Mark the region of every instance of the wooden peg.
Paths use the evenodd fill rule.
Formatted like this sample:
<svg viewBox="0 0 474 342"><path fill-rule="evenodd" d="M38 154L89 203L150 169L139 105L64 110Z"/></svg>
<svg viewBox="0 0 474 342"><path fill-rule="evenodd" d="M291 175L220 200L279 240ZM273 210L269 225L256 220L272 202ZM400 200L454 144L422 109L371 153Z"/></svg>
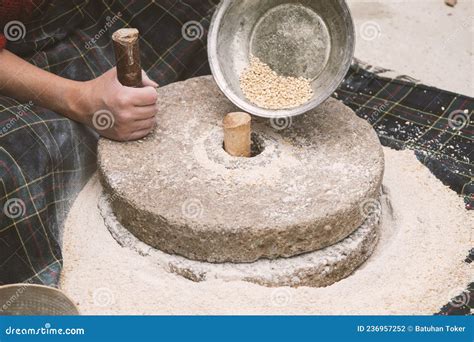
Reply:
<svg viewBox="0 0 474 342"><path fill-rule="evenodd" d="M251 117L249 114L241 112L234 112L226 115L223 121L224 133L224 147L227 153L233 156L240 157L251 157Z"/></svg>

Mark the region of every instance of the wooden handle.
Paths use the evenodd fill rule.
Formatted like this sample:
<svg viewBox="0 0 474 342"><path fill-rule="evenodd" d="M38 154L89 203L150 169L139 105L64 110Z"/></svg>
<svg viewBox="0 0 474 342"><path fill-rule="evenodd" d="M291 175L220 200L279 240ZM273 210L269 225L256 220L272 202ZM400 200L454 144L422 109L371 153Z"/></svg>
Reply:
<svg viewBox="0 0 474 342"><path fill-rule="evenodd" d="M112 37L116 60L117 72L117 76L120 83L125 86L132 87L142 87L142 78L139 45L139 30L132 28L122 28L113 33Z"/></svg>
<svg viewBox="0 0 474 342"><path fill-rule="evenodd" d="M241 112L228 113L223 121L224 133L224 147L227 153L233 156L240 157L251 157L251 118L249 114Z"/></svg>

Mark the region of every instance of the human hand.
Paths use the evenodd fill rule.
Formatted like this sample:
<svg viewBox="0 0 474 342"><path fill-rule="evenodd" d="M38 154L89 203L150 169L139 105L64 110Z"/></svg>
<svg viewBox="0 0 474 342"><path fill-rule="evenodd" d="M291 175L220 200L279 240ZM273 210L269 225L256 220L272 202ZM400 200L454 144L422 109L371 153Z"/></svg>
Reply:
<svg viewBox="0 0 474 342"><path fill-rule="evenodd" d="M80 106L82 113L79 120L85 124L95 129L100 135L116 141L130 141L140 139L149 134L154 128L156 124L156 120L155 116L158 110L157 98L158 99L156 90L158 84L148 78L148 76L142 70L143 88L132 88L121 85L117 78L116 68L114 67L99 77L91 81L83 82L81 94L81 102L84 101Z"/></svg>

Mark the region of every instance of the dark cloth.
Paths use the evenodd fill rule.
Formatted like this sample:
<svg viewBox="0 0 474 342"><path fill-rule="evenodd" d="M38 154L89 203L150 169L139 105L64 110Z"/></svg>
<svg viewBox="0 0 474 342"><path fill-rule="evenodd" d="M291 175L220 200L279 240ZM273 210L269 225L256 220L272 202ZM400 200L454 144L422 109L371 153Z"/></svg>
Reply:
<svg viewBox="0 0 474 342"><path fill-rule="evenodd" d="M26 21L30 20L33 12L33 9L41 4L44 1L38 0L0 0L0 28L3 33L4 26L10 21L15 20Z"/></svg>
<svg viewBox="0 0 474 342"><path fill-rule="evenodd" d="M2 216L0 223L0 284L29 281L53 286L57 284L62 265L61 236L65 218L71 202L95 169L97 135L86 128L45 109L33 105L21 106L16 100L0 96L0 129L9 128L0 135L0 171L2 182L0 190L0 206L15 205L11 207L18 210ZM35 10L35 20L25 24L28 32L24 40L7 44L7 48L39 67L69 79L90 81L115 65L110 35L117 29L127 26L138 28L141 33L141 52L142 66L151 78L162 86L181 80L210 73L206 51L207 30L215 1L192 0L126 1L87 1L83 0L63 1L56 0L45 3ZM419 159L432 170L434 174L454 190L467 196L474 192L472 180L472 126L468 119L465 125L449 124L453 112L470 117L474 104L472 98L426 86L404 79L381 78L378 71L354 63L345 80L334 96L342 100L373 125L383 144L399 149L410 148L415 150ZM198 30L196 39L183 34L183 26L191 24Z"/></svg>
<svg viewBox="0 0 474 342"><path fill-rule="evenodd" d="M24 31L21 23L29 21L33 13L33 9L41 4L41 0L0 0L0 52L5 47L7 40L3 33L6 32L6 35L11 39L20 38ZM20 21L20 24L16 21Z"/></svg>

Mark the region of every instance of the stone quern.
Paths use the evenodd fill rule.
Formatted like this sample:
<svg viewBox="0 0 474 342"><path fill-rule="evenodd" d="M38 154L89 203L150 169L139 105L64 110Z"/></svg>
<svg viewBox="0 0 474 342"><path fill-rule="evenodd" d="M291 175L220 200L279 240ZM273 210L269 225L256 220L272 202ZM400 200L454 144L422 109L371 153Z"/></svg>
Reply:
<svg viewBox="0 0 474 342"><path fill-rule="evenodd" d="M154 133L141 141L122 143L101 139L99 145L99 171L113 218L137 239L167 255L178 258L181 266L191 261L210 275L212 267L242 267L249 265L291 269L295 259L300 258L307 265L316 264L313 253L341 251L341 246L347 247L345 262L345 269L328 276L336 267L306 267L310 272L297 274L301 281L269 281L257 276L258 268L248 272L248 280L271 286L281 284L323 286L347 276L369 256L375 245L378 220L373 220L373 211L377 211L384 165L382 148L372 127L340 102L330 99L312 111L297 117L273 119L253 118L252 158L233 157L224 151L222 121L226 113L239 111L218 89L211 77L201 77L176 83L159 89L160 110L157 116L158 126ZM318 260L326 260L319 253Z"/></svg>

